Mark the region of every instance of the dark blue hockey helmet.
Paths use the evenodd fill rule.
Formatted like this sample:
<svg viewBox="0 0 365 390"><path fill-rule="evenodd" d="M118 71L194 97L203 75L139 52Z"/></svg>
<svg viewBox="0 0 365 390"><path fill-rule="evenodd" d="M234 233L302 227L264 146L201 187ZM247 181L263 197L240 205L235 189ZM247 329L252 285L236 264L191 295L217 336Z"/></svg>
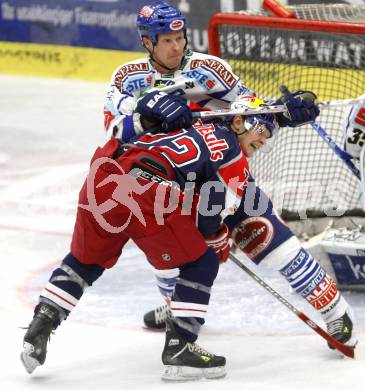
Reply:
<svg viewBox="0 0 365 390"><path fill-rule="evenodd" d="M137 18L137 27L142 41L143 36L149 37L153 45L157 45L157 36L162 33L174 32L183 30L186 40L186 19L179 10L162 1L157 1L152 4L144 6L139 12Z"/></svg>

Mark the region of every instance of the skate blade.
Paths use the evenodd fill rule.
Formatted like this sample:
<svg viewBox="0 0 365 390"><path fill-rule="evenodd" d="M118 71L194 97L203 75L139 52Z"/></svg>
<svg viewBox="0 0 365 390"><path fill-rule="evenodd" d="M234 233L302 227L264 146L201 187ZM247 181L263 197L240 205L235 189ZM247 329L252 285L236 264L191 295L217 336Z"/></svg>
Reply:
<svg viewBox="0 0 365 390"><path fill-rule="evenodd" d="M150 332L155 332L160 333L164 332L165 334L166 328L167 327L159 328L154 328L143 326L142 325L142 330Z"/></svg>
<svg viewBox="0 0 365 390"><path fill-rule="evenodd" d="M358 343L358 340L354 335L350 338L351 339L344 344L354 349L356 348L354 347L356 347Z"/></svg>
<svg viewBox="0 0 365 390"><path fill-rule="evenodd" d="M40 365L39 361L29 355L33 352L34 352L34 346L26 342L25 341L23 345L25 350L21 353L20 358L27 372L30 374Z"/></svg>
<svg viewBox="0 0 365 390"><path fill-rule="evenodd" d="M225 366L206 368L198 368L183 366L174 366L166 365L162 376L162 380L167 381L186 381L199 380L204 378L209 379L218 379L223 377L226 375L226 371Z"/></svg>

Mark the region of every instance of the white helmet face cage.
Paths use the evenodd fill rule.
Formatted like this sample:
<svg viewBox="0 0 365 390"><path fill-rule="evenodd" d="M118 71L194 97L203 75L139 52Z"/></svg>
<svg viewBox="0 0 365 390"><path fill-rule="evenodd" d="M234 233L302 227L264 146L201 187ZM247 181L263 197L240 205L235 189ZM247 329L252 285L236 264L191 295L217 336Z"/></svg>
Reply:
<svg viewBox="0 0 365 390"><path fill-rule="evenodd" d="M275 141L277 132L277 128L273 128L272 114L270 114L270 118L266 118L266 116L261 114L262 115L251 116L247 116L244 121L244 126L247 131L251 132L255 132L259 134L265 134L266 141L265 144L260 147L259 151L266 153L270 152L274 146Z"/></svg>

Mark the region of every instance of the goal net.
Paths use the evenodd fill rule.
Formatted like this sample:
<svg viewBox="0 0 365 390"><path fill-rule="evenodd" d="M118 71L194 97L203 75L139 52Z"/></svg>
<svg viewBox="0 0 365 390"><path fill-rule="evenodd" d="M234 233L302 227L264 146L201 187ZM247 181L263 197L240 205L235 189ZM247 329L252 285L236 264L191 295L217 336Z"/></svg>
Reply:
<svg viewBox="0 0 365 390"><path fill-rule="evenodd" d="M280 97L279 86L286 85L291 92L300 89L309 89L316 93L319 101L335 100L356 98L365 93L365 24L348 22L353 20L365 22L365 7L342 5L337 7L322 5L310 5L288 9L302 19L283 18L240 12L227 14L223 13L214 15L209 24L209 38L210 52L228 61L243 83L263 98L273 99ZM292 129L290 128L280 129L273 149L269 154L257 153L251 162L251 170L257 182L273 200L274 204L285 219L301 219L326 216L333 217L346 215L364 216L358 197L358 181L344 164L314 131L310 125ZM342 147L347 107L338 107L329 109L323 109L317 121L337 144Z"/></svg>

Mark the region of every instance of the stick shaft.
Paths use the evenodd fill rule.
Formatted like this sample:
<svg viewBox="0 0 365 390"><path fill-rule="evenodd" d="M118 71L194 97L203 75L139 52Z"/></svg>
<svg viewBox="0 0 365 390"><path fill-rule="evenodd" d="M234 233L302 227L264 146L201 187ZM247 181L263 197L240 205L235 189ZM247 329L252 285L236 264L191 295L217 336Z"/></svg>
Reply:
<svg viewBox="0 0 365 390"><path fill-rule="evenodd" d="M305 314L296 308L276 291L270 286L259 276L244 264L233 254L231 253L229 257L235 264L249 275L253 279L268 291L272 295L312 329L318 334L322 337L335 348L341 352L346 356L354 358L354 349L339 342L327 332L318 325L313 321Z"/></svg>
<svg viewBox="0 0 365 390"><path fill-rule="evenodd" d="M193 117L198 118L210 118L224 116L240 115L245 116L272 113L280 113L288 111L284 105L277 105L275 106L263 106L256 108L252 108L232 109L224 109L207 111L195 112L193 113ZM347 106L354 105L360 103L365 103L365 98L360 98L356 99L351 99L332 101L325 101L317 103L321 109L327 109L332 107L343 106Z"/></svg>
<svg viewBox="0 0 365 390"><path fill-rule="evenodd" d="M338 146L335 142L317 122L312 122L311 125L313 128L317 133L327 144L331 149L342 161L350 170L357 178L359 180L361 180L360 172L358 168L354 165L352 161L350 160L352 157Z"/></svg>
<svg viewBox="0 0 365 390"><path fill-rule="evenodd" d="M224 116L242 115L243 116L263 114L272 113L277 113L286 112L287 110L284 105L279 105L275 106L263 106L255 108L230 109L222 109L218 110L206 111L193 112L192 114L194 118L208 118Z"/></svg>
<svg viewBox="0 0 365 390"><path fill-rule="evenodd" d="M347 99L331 101L323 101L319 103L320 107L322 108L326 108L340 106L350 106L355 105L359 103L365 103L365 97L361 97L363 98Z"/></svg>

